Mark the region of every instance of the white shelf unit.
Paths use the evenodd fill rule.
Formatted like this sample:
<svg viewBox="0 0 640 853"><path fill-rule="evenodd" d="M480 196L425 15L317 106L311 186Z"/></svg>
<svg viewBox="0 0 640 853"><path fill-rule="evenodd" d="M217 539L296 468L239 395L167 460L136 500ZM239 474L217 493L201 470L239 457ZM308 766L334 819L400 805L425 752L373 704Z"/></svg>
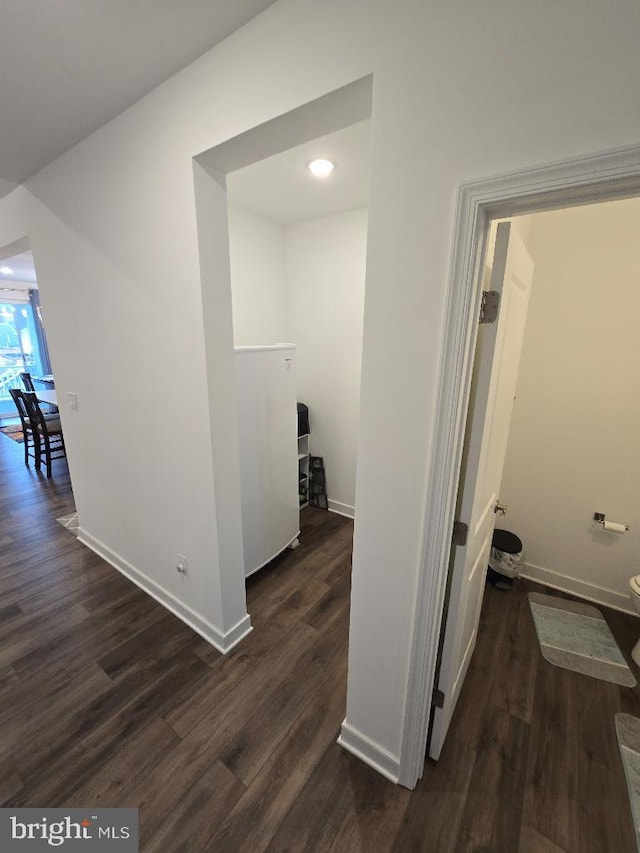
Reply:
<svg viewBox="0 0 640 853"><path fill-rule="evenodd" d="M298 473L299 495L299 503L300 509L308 506L309 486L309 433L298 437Z"/></svg>

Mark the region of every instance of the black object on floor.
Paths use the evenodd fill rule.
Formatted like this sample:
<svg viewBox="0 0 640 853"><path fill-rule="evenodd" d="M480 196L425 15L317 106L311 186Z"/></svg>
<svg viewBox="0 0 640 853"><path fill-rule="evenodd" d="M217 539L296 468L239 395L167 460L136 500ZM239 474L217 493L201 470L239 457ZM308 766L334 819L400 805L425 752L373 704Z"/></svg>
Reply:
<svg viewBox="0 0 640 853"><path fill-rule="evenodd" d="M310 480L309 505L326 510L328 509L328 501L326 489L326 479L324 467L323 457L310 456L309 468Z"/></svg>
<svg viewBox="0 0 640 853"><path fill-rule="evenodd" d="M489 567L487 571L487 580L498 589L502 589L509 590L512 586L512 578L502 575Z"/></svg>
<svg viewBox="0 0 640 853"><path fill-rule="evenodd" d="M492 538L492 546L505 553L512 554L516 554L521 552L523 548L523 544L520 538L510 531L503 529L495 529Z"/></svg>
<svg viewBox="0 0 640 853"><path fill-rule="evenodd" d="M513 578L518 576L523 556L523 544L519 537L510 531L503 529L494 529L488 564L488 579L496 588L507 589L511 588Z"/></svg>

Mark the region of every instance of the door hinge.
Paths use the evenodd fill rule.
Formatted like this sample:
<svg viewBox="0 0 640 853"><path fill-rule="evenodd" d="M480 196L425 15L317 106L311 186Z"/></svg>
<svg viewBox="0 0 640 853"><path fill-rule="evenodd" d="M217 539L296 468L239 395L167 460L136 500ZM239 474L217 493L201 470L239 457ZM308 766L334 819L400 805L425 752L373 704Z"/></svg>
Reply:
<svg viewBox="0 0 640 853"><path fill-rule="evenodd" d="M462 521L456 520L453 525L452 544L457 546L464 547L467 541L468 525Z"/></svg>
<svg viewBox="0 0 640 853"><path fill-rule="evenodd" d="M444 708L444 703L445 697L443 691L439 689L434 688L432 695L432 705L437 708Z"/></svg>
<svg viewBox="0 0 640 853"><path fill-rule="evenodd" d="M497 291L483 291L480 311L479 324L488 324L496 322L498 316L498 312L500 300L500 293Z"/></svg>

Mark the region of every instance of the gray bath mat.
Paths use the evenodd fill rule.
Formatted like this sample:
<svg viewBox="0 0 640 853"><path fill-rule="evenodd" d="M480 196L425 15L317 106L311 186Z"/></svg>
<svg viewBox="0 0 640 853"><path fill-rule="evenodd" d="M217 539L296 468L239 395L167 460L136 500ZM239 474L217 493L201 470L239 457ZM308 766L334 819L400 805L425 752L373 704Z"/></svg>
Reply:
<svg viewBox="0 0 640 853"><path fill-rule="evenodd" d="M546 660L555 665L624 686L632 687L636 685L636 681L619 649L603 616L596 608L585 604L536 593L529 593L528 597L542 653Z"/></svg>
<svg viewBox="0 0 640 853"><path fill-rule="evenodd" d="M636 835L638 850L640 850L640 719L624 713L620 713L615 715L616 732L625 774Z"/></svg>

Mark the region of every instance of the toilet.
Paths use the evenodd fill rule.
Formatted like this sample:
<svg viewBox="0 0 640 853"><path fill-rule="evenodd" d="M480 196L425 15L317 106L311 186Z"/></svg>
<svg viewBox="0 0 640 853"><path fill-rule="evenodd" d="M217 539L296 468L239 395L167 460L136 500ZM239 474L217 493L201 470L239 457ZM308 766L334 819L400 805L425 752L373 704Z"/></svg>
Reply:
<svg viewBox="0 0 640 853"><path fill-rule="evenodd" d="M635 610L640 616L640 575L637 575L629 579L630 597ZM632 657L636 664L640 667L640 638L632 650Z"/></svg>

